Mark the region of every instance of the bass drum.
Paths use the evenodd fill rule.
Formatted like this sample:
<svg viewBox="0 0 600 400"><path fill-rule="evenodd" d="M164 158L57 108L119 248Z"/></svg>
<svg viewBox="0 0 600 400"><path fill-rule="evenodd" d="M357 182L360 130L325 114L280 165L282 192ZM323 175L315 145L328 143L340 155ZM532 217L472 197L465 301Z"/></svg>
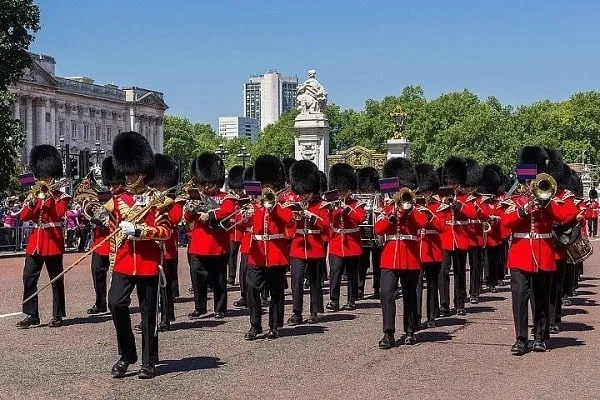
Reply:
<svg viewBox="0 0 600 400"><path fill-rule="evenodd" d="M380 193L374 194L354 194L353 198L366 204L365 207L366 217L362 224L359 225L359 229L361 236L361 243L363 248L381 247L384 241L382 236L379 236L375 234L374 226L377 219L377 214L381 212L383 204L383 199Z"/></svg>
<svg viewBox="0 0 600 400"><path fill-rule="evenodd" d="M584 235L580 235L574 242L572 245L567 248L567 254L569 263L574 264L587 260L593 253L593 248L591 243L588 237Z"/></svg>

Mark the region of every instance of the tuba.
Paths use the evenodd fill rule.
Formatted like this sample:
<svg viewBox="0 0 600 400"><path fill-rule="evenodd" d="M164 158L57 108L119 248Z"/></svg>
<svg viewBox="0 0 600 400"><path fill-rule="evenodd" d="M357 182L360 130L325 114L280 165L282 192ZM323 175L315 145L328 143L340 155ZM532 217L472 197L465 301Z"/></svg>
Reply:
<svg viewBox="0 0 600 400"><path fill-rule="evenodd" d="M97 223L105 219L102 214L104 213L103 205L111 196L110 192L104 191L100 184L96 180L93 173L90 172L80 183L74 192L73 199L81 205L81 211L86 218L91 221Z"/></svg>
<svg viewBox="0 0 600 400"><path fill-rule="evenodd" d="M398 192L394 193L393 200L396 207L405 210L410 210L414 205L416 200L416 196L414 192L410 188L406 187L402 187Z"/></svg>
<svg viewBox="0 0 600 400"><path fill-rule="evenodd" d="M550 175L546 173L541 173L536 175L535 179L530 182L531 193L535 198L535 199L539 201L547 201L555 195L557 191L557 183L555 179Z"/></svg>

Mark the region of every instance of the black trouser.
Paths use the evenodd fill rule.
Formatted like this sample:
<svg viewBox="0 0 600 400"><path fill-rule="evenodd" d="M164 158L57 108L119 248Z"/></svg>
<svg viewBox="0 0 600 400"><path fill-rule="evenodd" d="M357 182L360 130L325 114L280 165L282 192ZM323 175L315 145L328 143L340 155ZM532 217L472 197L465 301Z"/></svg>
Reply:
<svg viewBox="0 0 600 400"><path fill-rule="evenodd" d="M549 324L552 325L560 324L562 315L562 301L564 290L564 283L567 272L567 265L566 260L557 260L556 262L557 270L551 273L551 281L549 293L550 308L549 311Z"/></svg>
<svg viewBox="0 0 600 400"><path fill-rule="evenodd" d="M135 338L132 330L129 306L131 302L131 293L136 287L141 317L142 339L142 364L156 364L158 360L158 338L155 334L156 324L158 281L158 276L134 276L113 272L110 289L108 295L108 303L116 330L118 349L122 360L132 363L137 361Z"/></svg>
<svg viewBox="0 0 600 400"><path fill-rule="evenodd" d="M160 297L160 302L161 322L166 323L175 320L174 300L173 291L173 281L177 266L177 260L173 259L164 260L163 265L163 269L165 277L165 285L160 287L161 292Z"/></svg>
<svg viewBox="0 0 600 400"><path fill-rule="evenodd" d="M172 298L174 299L179 297L180 295L179 290L178 269L178 254L176 251L175 256L173 260L173 272L171 284Z"/></svg>
<svg viewBox="0 0 600 400"><path fill-rule="evenodd" d="M63 254L51 256L26 255L23 273L23 281L24 287L23 298L24 300L37 291L37 285L43 265L45 264L50 279L54 278L63 271ZM52 317L66 317L64 277L52 284L53 302L53 308ZM39 316L38 303L38 296L36 296L22 306L22 310L24 314Z"/></svg>
<svg viewBox="0 0 600 400"><path fill-rule="evenodd" d="M80 239L78 247L78 251L81 252L85 251L86 246L89 236L91 232L91 226L88 222L83 228L79 230Z"/></svg>
<svg viewBox="0 0 600 400"><path fill-rule="evenodd" d="M339 302L342 276L345 268L347 278L348 294L348 302L355 302L357 298L358 286L358 265L360 256L341 257L334 255L329 255L330 271L330 300Z"/></svg>
<svg viewBox="0 0 600 400"><path fill-rule="evenodd" d="M247 283L246 285L247 279L247 265L248 255L246 254L241 254L240 259L240 269L239 274L240 290L240 294L241 298L246 298L247 296L247 290L246 292Z"/></svg>
<svg viewBox="0 0 600 400"><path fill-rule="evenodd" d="M322 259L302 259L290 257L291 271L292 292L293 306L293 312L297 315L302 315L303 309L304 287L304 281L306 275L308 277L310 286L310 314L324 313L323 299L322 276L321 268L323 264Z"/></svg>
<svg viewBox="0 0 600 400"><path fill-rule="evenodd" d="M502 253L504 250L502 245L499 246L487 247L486 250L488 262L488 286L493 287L497 286L499 280L504 278L504 266L502 263Z"/></svg>
<svg viewBox="0 0 600 400"><path fill-rule="evenodd" d="M575 280L574 282L575 276L575 271L578 269L576 264L567 263L566 266L565 276L563 282L563 298L565 298L573 295Z"/></svg>
<svg viewBox="0 0 600 400"><path fill-rule="evenodd" d="M413 334L419 329L419 325L417 309L417 285L420 274L420 270L397 270L381 269L381 303L383 319L383 332L395 333L396 302L395 304L399 278L403 295L403 324L404 332L408 334Z"/></svg>
<svg viewBox="0 0 600 400"><path fill-rule="evenodd" d="M484 249L481 247L475 247L468 250L468 255L470 270L470 288L469 292L470 296L474 296L479 297L481 292L482 281L483 263Z"/></svg>
<svg viewBox="0 0 600 400"><path fill-rule="evenodd" d="M194 296L195 306L195 310L203 314L207 312L207 307L208 285L212 286L214 301L214 312L226 312L227 308L227 289L226 278L227 262L230 255L226 254L215 256L190 254L192 273L195 278Z"/></svg>
<svg viewBox="0 0 600 400"><path fill-rule="evenodd" d="M440 302L442 307L449 309L450 299L450 264L453 268L454 278L454 308L461 309L465 307L466 293L466 266L467 250L458 250L447 251L449 250L444 251L444 258L440 274L440 280L439 284L440 288Z"/></svg>
<svg viewBox="0 0 600 400"><path fill-rule="evenodd" d="M73 242L75 238L77 231L74 229L68 229L67 232L66 247L69 248L73 248Z"/></svg>
<svg viewBox="0 0 600 400"><path fill-rule="evenodd" d="M246 271L247 297L248 305L250 312L250 322L253 327L258 328L262 328L261 319L262 314L261 297L261 293L267 284L269 288L271 297L269 307L269 326L272 330L283 326L284 318L285 282L287 265L282 266L264 267L249 265Z"/></svg>
<svg viewBox="0 0 600 400"><path fill-rule="evenodd" d="M382 247L364 247L362 255L360 257L360 261L358 275L358 294L364 294L365 284L367 272L371 264L373 268L373 292L378 293L380 289L380 264Z"/></svg>
<svg viewBox="0 0 600 400"><path fill-rule="evenodd" d="M423 263L420 275L419 276L417 286L417 309L418 321L420 322L422 313L423 277L425 277L427 288L427 298L426 313L427 321L432 321L439 316L439 310L438 281L442 263L440 262L432 262L430 263Z"/></svg>
<svg viewBox="0 0 600 400"><path fill-rule="evenodd" d="M589 235L594 237L597 236L597 230L598 218L593 218L589 220L588 221L588 227Z"/></svg>
<svg viewBox="0 0 600 400"><path fill-rule="evenodd" d="M109 256L103 256L96 253L92 253L91 267L93 282L96 297L95 298L95 306L101 310L107 310L107 275L110 263Z"/></svg>
<svg viewBox="0 0 600 400"><path fill-rule="evenodd" d="M231 248L229 256L228 265L228 277L231 278L235 281L237 269L238 261L239 250L242 242L236 241L231 241ZM240 284L241 286L242 278L240 274Z"/></svg>
<svg viewBox="0 0 600 400"><path fill-rule="evenodd" d="M528 337L528 306L530 301L533 312L534 340L547 340L549 337L549 295L552 278L552 273L543 271L532 273L523 271L516 269L511 269L511 286L513 315L516 339L526 341Z"/></svg>

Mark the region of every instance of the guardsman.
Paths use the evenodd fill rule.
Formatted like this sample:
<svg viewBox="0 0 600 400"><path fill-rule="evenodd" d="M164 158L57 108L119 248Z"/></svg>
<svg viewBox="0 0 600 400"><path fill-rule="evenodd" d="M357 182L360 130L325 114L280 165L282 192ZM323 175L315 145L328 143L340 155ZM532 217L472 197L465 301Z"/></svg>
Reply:
<svg viewBox="0 0 600 400"><path fill-rule="evenodd" d="M155 377L155 366L158 361L158 339L156 331L157 300L159 285L159 266L161 262L161 248L157 241L167 241L171 234L171 228L165 206L169 202L157 191L146 184L154 177L155 169L154 156L150 145L145 137L135 132L123 132L116 136L113 143L113 161L116 174L124 177L124 190L105 204L109 219L110 233L120 230L111 240L110 256L112 276L108 297L108 303L116 330L118 348L120 357L111 372L114 378L120 378L125 375L129 366L137 362L137 351L130 316L131 293L136 288L141 316L142 344L142 365L137 378L146 379Z"/></svg>
<svg viewBox="0 0 600 400"><path fill-rule="evenodd" d="M428 164L420 164L415 167L418 179L417 204L427 209L428 219L427 225L418 231L419 241L419 254L422 265L417 291L417 299L418 321L421 322L423 285L423 275L425 278L427 287L426 308L426 328L435 328L435 320L439 315L440 310L438 281L443 259L442 243L440 233L445 231L447 227L444 218L447 213L439 213L437 208L449 206L442 202L442 198L436 193L440 187L439 176L434 167Z"/></svg>
<svg viewBox="0 0 600 400"><path fill-rule="evenodd" d="M450 157L443 166L441 173L441 184L454 190L454 194L444 198L443 202L450 206L442 210L445 214L444 218L449 228L442 233L442 245L445 252L442 266L440 288L440 315L445 316L449 315L450 296L449 292L450 284L449 269L452 264L454 277L454 305L457 315L466 316L465 302L466 298L466 263L469 246L469 228L470 220L476 219L477 215L471 195L462 190L466 183L467 175L467 163L464 158L456 157Z"/></svg>
<svg viewBox="0 0 600 400"><path fill-rule="evenodd" d="M190 242L188 249L193 275L195 309L187 315L192 319L198 318L207 313L207 305L208 285L212 286L214 301L214 318L219 319L224 318L227 308L227 268L229 257L230 244L229 233L219 223L234 212L236 208L236 198L220 190L225 181L225 169L222 159L214 153L206 152L199 155L195 161L193 174L195 182L203 198L199 200L189 199L184 209L184 219L190 226Z"/></svg>
<svg viewBox="0 0 600 400"><path fill-rule="evenodd" d="M351 194L357 190L357 181L354 169L350 165L343 163L332 165L329 174L329 190L337 191L339 198L329 203L331 233L329 247L330 283L330 301L325 308L335 312L340 310L339 302L342 273L345 269L348 284L347 303L342 309L355 310L358 293L358 271L359 259L362 252L361 238L359 229L359 225L364 221L366 214L364 209L365 203L352 199Z"/></svg>
<svg viewBox="0 0 600 400"><path fill-rule="evenodd" d="M96 298L94 305L86 312L91 315L107 312L107 276L110 265L109 255L110 253L110 241L105 241L92 255L91 265L92 275ZM119 195L122 190L124 183L123 177L117 176L113 163L112 156L108 156L102 161L101 170L101 174L102 184L110 190L112 196ZM99 219L91 222L94 224L93 233L93 242L92 247L94 247L104 240L109 234L108 220L103 221Z"/></svg>
<svg viewBox="0 0 600 400"><path fill-rule="evenodd" d="M289 264L289 258L285 230L292 220L292 210L288 207L283 207L277 200L277 192L284 187L284 177L283 166L280 160L273 156L263 155L256 159L254 167L254 181L261 181L262 193L258 200L249 211L248 215L251 220L252 229L248 254L247 279L247 295L251 327L245 335L245 340L255 340L262 332L261 313L262 315L261 292L267 284L271 297L269 307L269 331L266 338L277 339L280 335L279 329L283 326L286 271Z"/></svg>
<svg viewBox="0 0 600 400"><path fill-rule="evenodd" d="M237 165L230 168L227 178L228 193L236 199L236 210L229 219L230 250L228 266L228 275L227 284L234 285L236 279L240 246L244 232L244 227L241 221L243 217L241 210L243 206L240 201L246 197L244 193L244 179L243 181L244 166ZM242 279L240 274L240 286L242 283Z"/></svg>
<svg viewBox="0 0 600 400"><path fill-rule="evenodd" d="M531 187L531 181L527 180L523 182L529 190L512 196L511 199L505 200L507 206L500 222L512 231L512 241L508 251L507 265L511 272L511 288L516 341L511 348L511 355L524 355L528 350L528 310L530 298L533 311L534 337L533 351L544 352L547 348L546 342L549 337L548 320L549 305L552 276L556 269L552 233L554 221L565 223L575 218L575 215L569 215L568 210L563 207L563 201L551 195L551 188L542 195ZM547 172L550 158L545 150L539 147L527 146L520 153L517 164L536 164L538 174Z"/></svg>
<svg viewBox="0 0 600 400"><path fill-rule="evenodd" d="M240 293L240 299L237 300L232 304L236 307L244 308L248 307L246 285L247 277L248 254L250 247L252 231L251 220L246 213L240 213L236 220L236 224L238 217L240 220L239 225L239 229L242 230L242 236L240 244L240 266L239 271ZM243 181L253 181L254 168L253 166L248 166L243 173Z"/></svg>
<svg viewBox="0 0 600 400"><path fill-rule="evenodd" d="M589 199L587 202L587 206L591 211L591 217L588 222L588 231L590 237L597 237L598 214L600 208L600 204L598 201L598 193L596 189L591 189L589 192Z"/></svg>
<svg viewBox="0 0 600 400"><path fill-rule="evenodd" d="M417 290L421 267L419 251L418 231L427 225L429 218L425 208L415 204L416 197L413 191L417 186L417 173L411 161L404 158L392 158L386 162L383 168L383 178L397 177L399 181L400 191L395 194L393 202L385 206L375 225L375 233L384 236L385 240L381 256L381 301L384 337L378 342L381 349L390 349L395 343L394 335L395 331L396 306L395 302L399 279L402 287L403 299L403 316L404 344L411 345L416 343L415 333L419 330L421 324L418 320L417 299Z"/></svg>
<svg viewBox="0 0 600 400"><path fill-rule="evenodd" d="M482 221L479 217L469 220L468 231L469 244L468 259L470 270L469 291L470 303L476 305L479 301L481 290L484 258L483 227ZM465 158L467 165L467 176L464 189L463 187L464 192L468 193L467 202L472 202L473 206L477 209L481 200L481 196L477 192L477 188L480 183L483 176L483 169L477 161L471 158Z"/></svg>
<svg viewBox="0 0 600 400"><path fill-rule="evenodd" d="M28 239L23 275L24 290L23 295L24 301L37 291L37 283L44 263L51 280L63 271L64 237L63 239L62 219L69 208L71 197L54 187L55 180L63 178L63 168L60 153L55 147L48 145L34 146L29 154L30 168L36 180L35 192L29 194L19 215L22 222L33 221L33 229ZM64 277L52 284L53 300L52 318L48 324L49 328L62 326L62 319L66 316L65 304ZM21 329L39 325L38 296L23 304L22 310L25 315L24 319L17 323L17 327Z"/></svg>
<svg viewBox="0 0 600 400"><path fill-rule="evenodd" d="M310 292L310 316L306 322L311 323L318 323L318 314L324 312L321 268L325 265L324 261L326 254L323 237L323 232L328 230L329 224L329 213L327 209L321 206L322 202L320 198L320 180L317 166L309 160L302 160L294 163L290 170L290 181L292 191L299 197L297 202L284 204L292 209L296 227L296 233L291 242L290 255L292 285L293 315L287 320L288 324L294 326L304 322L302 315L303 311L304 283L305 276L308 276Z"/></svg>

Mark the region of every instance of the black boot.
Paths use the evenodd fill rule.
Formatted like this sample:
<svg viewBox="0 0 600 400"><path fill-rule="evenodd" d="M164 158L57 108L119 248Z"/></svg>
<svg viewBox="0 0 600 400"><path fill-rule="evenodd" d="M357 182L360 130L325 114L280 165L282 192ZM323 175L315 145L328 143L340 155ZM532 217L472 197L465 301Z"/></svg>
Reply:
<svg viewBox="0 0 600 400"><path fill-rule="evenodd" d="M26 317L22 320L17 323L17 328L22 329L27 329L34 326L38 326L40 325L40 321L39 316L35 315L26 315Z"/></svg>
<svg viewBox="0 0 600 400"><path fill-rule="evenodd" d="M379 342L379 348L382 349L389 349L394 345L395 341L394 336L392 332L386 332L383 337Z"/></svg>

